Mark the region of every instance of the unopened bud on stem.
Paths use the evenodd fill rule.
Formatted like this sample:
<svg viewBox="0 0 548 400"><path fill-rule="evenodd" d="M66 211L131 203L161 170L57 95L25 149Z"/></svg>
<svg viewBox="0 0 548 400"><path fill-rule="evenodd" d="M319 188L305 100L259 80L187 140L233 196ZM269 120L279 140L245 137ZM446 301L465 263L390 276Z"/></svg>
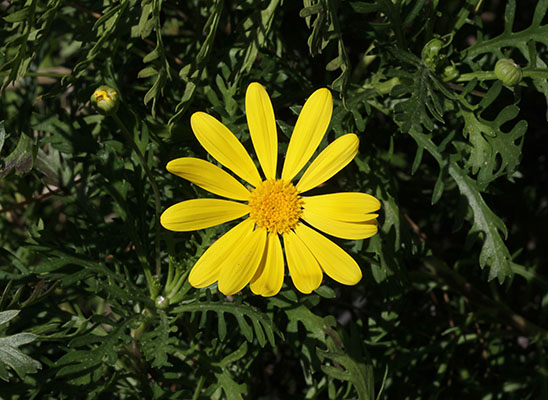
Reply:
<svg viewBox="0 0 548 400"><path fill-rule="evenodd" d="M107 86L101 86L95 90L90 99L92 103L102 114L110 115L116 113L120 102L118 92L111 88Z"/></svg>
<svg viewBox="0 0 548 400"><path fill-rule="evenodd" d="M517 84L521 81L522 77L522 72L520 67L511 59L499 59L495 66L494 72L497 78L502 81L505 85L509 86L513 86Z"/></svg>

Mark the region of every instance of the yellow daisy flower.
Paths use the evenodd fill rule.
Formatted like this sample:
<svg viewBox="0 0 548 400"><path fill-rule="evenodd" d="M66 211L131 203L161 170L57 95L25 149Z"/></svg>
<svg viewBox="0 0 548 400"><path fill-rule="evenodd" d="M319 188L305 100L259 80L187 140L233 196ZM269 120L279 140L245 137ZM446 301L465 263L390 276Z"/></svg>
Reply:
<svg viewBox="0 0 548 400"><path fill-rule="evenodd" d="M333 105L330 90L323 88L314 92L303 106L290 139L281 174L281 178L277 178L278 142L274 111L266 90L258 83L251 83L247 90L245 104L249 131L265 180L260 174L248 153L231 131L215 118L203 112L196 112L191 117L191 127L198 141L213 158L249 184L247 188L231 175L212 163L192 157L178 158L167 163L167 170L214 194L230 199L194 199L181 202L169 207L161 216L161 224L167 229L174 231L189 231L207 228L243 217L248 216L212 244L194 265L189 276L190 285L202 289L218 281L218 288L225 296L237 293L249 283L254 294L271 297L280 291L284 278L284 249L290 275L295 286L300 292L308 294L319 287L324 272L331 278L345 285L355 285L363 275L356 261L337 245L316 230L336 237L353 240L371 237L377 232L376 212L380 207L380 202L374 197L365 193L349 192L304 197L302 194L325 182L348 164L357 154L360 139L354 134L343 135L328 145L306 169L296 185L292 181L313 155L325 134L331 119Z"/></svg>

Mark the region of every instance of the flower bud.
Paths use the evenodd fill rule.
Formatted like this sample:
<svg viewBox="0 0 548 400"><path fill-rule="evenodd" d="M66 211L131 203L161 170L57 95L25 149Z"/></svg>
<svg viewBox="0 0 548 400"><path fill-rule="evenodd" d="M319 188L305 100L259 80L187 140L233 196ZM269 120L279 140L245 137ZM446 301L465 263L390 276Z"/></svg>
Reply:
<svg viewBox="0 0 548 400"><path fill-rule="evenodd" d="M444 71L443 69L442 77L443 81L448 82L453 80L459 77L460 73L455 65L453 63L450 65L445 66Z"/></svg>
<svg viewBox="0 0 548 400"><path fill-rule="evenodd" d="M108 115L116 113L120 102L118 92L111 88L107 86L101 86L95 90L90 99L93 105L97 108L100 113Z"/></svg>
<svg viewBox="0 0 548 400"><path fill-rule="evenodd" d="M161 309L163 309L169 306L169 300L163 296L158 296L155 300L155 304L156 308Z"/></svg>
<svg viewBox="0 0 548 400"><path fill-rule="evenodd" d="M427 43L423 48L421 54L422 59L427 65L432 66L436 64L439 57L439 53L445 44L442 40L438 38L434 38Z"/></svg>
<svg viewBox="0 0 548 400"><path fill-rule="evenodd" d="M511 59L501 59L497 61L495 67L494 72L497 78L502 81L505 85L509 86L513 86L517 84L521 81L522 77L522 72L520 67Z"/></svg>

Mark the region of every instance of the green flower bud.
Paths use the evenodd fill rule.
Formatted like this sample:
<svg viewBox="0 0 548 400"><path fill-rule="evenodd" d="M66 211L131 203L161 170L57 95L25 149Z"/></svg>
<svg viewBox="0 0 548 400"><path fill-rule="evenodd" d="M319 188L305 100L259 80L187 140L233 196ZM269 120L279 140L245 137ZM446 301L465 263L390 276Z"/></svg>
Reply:
<svg viewBox="0 0 548 400"><path fill-rule="evenodd" d="M92 103L98 110L100 112L107 115L116 113L120 102L118 93L113 89L107 86L101 86L95 90L90 99Z"/></svg>
<svg viewBox="0 0 548 400"><path fill-rule="evenodd" d="M166 298L162 296L158 296L155 300L155 304L156 308L163 309L169 306L169 300Z"/></svg>
<svg viewBox="0 0 548 400"><path fill-rule="evenodd" d="M423 48L421 54L422 59L427 65L431 66L435 64L439 57L438 58L439 53L445 44L442 40L438 38L434 38L427 43Z"/></svg>
<svg viewBox="0 0 548 400"><path fill-rule="evenodd" d="M521 81L522 77L522 72L520 67L511 59L501 59L497 61L495 67L494 72L497 78L502 81L505 85L509 86L513 86L517 84Z"/></svg>
<svg viewBox="0 0 548 400"><path fill-rule="evenodd" d="M452 65L447 65L444 69L442 75L442 79L446 82L452 81L453 80L457 78L460 74L460 73L457 68L454 64L450 64Z"/></svg>

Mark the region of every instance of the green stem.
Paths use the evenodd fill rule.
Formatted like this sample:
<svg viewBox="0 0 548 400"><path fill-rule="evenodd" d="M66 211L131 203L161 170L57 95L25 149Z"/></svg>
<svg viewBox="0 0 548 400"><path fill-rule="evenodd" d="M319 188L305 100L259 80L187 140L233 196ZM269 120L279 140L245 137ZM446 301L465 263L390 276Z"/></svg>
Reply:
<svg viewBox="0 0 548 400"><path fill-rule="evenodd" d="M174 279L175 269L173 259L170 257L168 265L168 272L166 280L165 287L166 291L172 286L172 282L175 278Z"/></svg>
<svg viewBox="0 0 548 400"><path fill-rule="evenodd" d="M382 105L382 104L374 100L366 100L368 101L366 102L379 111L388 116L390 114L390 110Z"/></svg>
<svg viewBox="0 0 548 400"><path fill-rule="evenodd" d="M174 290L177 286L179 281L180 281L181 277L184 273L182 273L177 267L174 274L172 274L171 279L166 280L166 283L164 287L164 293L169 297L170 295Z"/></svg>
<svg viewBox="0 0 548 400"><path fill-rule="evenodd" d="M160 196L158 186L148 166L142 153L135 142L131 134L125 125L116 114L112 114L112 116L129 142L138 158L139 162L144 170L153 190L155 203L155 224L156 228L155 245L155 257L156 275L159 275L161 271L160 254L160 239L159 241L160 227L159 219L160 211ZM144 270L151 295L153 295L156 291L154 288L155 285L149 265L144 265Z"/></svg>
<svg viewBox="0 0 548 400"><path fill-rule="evenodd" d="M202 388L205 382L205 378L203 375L201 376L200 377L194 393L192 400L197 400L199 397L202 390Z"/></svg>
<svg viewBox="0 0 548 400"><path fill-rule="evenodd" d="M462 82L470 81L474 79L477 79L482 81L485 80L493 80L497 79L496 75L495 75L494 71L476 71L476 72L461 74L457 79L457 81Z"/></svg>
<svg viewBox="0 0 548 400"><path fill-rule="evenodd" d="M180 285L178 285L176 293L173 297L169 298L169 304L176 304L182 301L188 292L191 288L191 286L190 285L184 286L185 283L187 278L188 274L185 274L182 278L180 282Z"/></svg>
<svg viewBox="0 0 548 400"><path fill-rule="evenodd" d="M174 303L179 301L183 298L186 293L186 290L181 292L181 288L184 284L189 274L190 270L187 270L183 272L178 268L172 280L169 284L169 286L166 284L164 292L169 301L170 304L174 304ZM177 301L174 300L177 299Z"/></svg>
<svg viewBox="0 0 548 400"><path fill-rule="evenodd" d="M467 73L460 75L457 79L458 82L463 82L470 81L474 79L477 79L481 81L486 80L496 80L497 78L494 71L477 71L475 72ZM544 79L548 78L548 69L541 69L538 68L534 69L522 69L522 76L525 77L535 79Z"/></svg>
<svg viewBox="0 0 548 400"><path fill-rule="evenodd" d="M547 79L548 77L548 69L544 69L537 68L533 69L523 69L522 71L523 77L528 77L534 79Z"/></svg>

